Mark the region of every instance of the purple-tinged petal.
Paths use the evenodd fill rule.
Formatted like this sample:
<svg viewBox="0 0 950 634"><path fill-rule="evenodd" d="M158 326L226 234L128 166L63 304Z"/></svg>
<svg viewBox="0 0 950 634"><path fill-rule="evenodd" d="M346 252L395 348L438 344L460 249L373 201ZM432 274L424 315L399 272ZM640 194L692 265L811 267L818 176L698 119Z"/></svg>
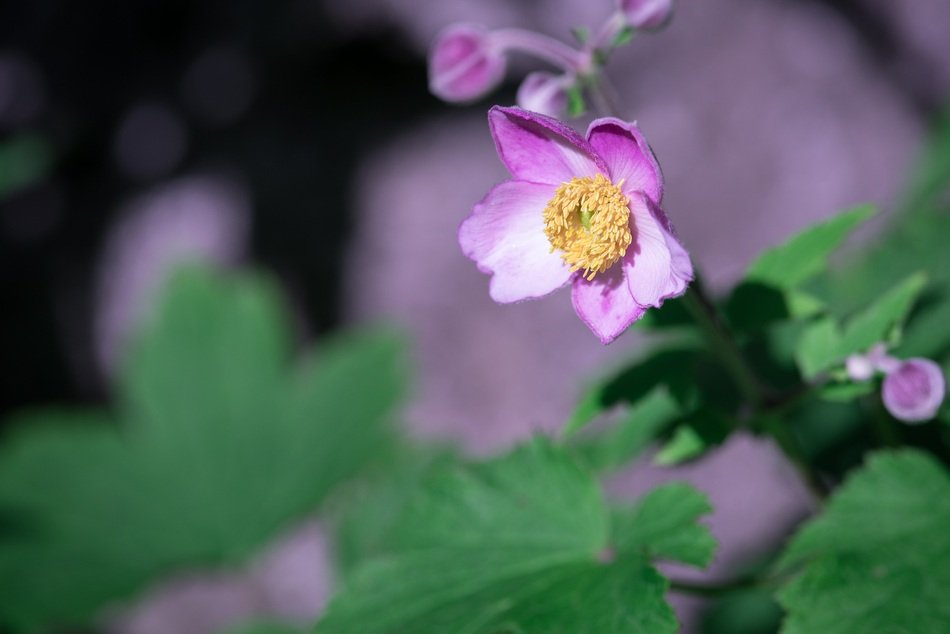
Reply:
<svg viewBox="0 0 950 634"><path fill-rule="evenodd" d="M650 30L660 29L668 23L672 15L673 9L673 0L620 0L619 7L623 13L629 25L637 29Z"/></svg>
<svg viewBox="0 0 950 634"><path fill-rule="evenodd" d="M566 284L570 277L569 268L557 253L552 253L544 231L543 210L554 193L553 186L521 181L507 181L495 187L473 208L473 212L462 224L459 230L459 242L464 254L475 261L481 271L493 275L490 284L490 296L498 303L508 303L541 297Z"/></svg>
<svg viewBox="0 0 950 634"><path fill-rule="evenodd" d="M470 24L455 24L449 26L437 36L429 55L429 86L431 92L445 101L454 102L464 102L476 99L488 93L500 84L504 76L506 65L504 54L491 44L490 34L483 26Z"/></svg>
<svg viewBox="0 0 950 634"><path fill-rule="evenodd" d="M671 255L671 290L666 297L673 297L678 296L684 293L688 284L694 279L694 272L690 257L688 253L675 235L670 231L663 229L664 236L666 243Z"/></svg>
<svg viewBox="0 0 950 634"><path fill-rule="evenodd" d="M633 299L620 266L615 266L589 281L582 276L576 276L572 286L572 302L577 315L598 337L603 344L608 344L625 331L631 324L642 316L646 310Z"/></svg>
<svg viewBox="0 0 950 634"><path fill-rule="evenodd" d="M883 382L882 395L884 405L895 418L910 423L923 422L935 416L944 398L946 386L944 376L940 366L928 359L915 358L902 362L897 369L889 373Z"/></svg>
<svg viewBox="0 0 950 634"><path fill-rule="evenodd" d="M536 71L527 75L519 87L516 98L518 105L524 109L553 117L562 117L566 115L568 108L568 92L569 80L563 75L557 75L544 71Z"/></svg>
<svg viewBox="0 0 950 634"><path fill-rule="evenodd" d="M516 180L557 185L569 181L576 176L593 176L599 173L608 174L606 164L595 154L590 145L573 130L556 119L522 109L493 106L489 112L489 124L499 157Z"/></svg>
<svg viewBox="0 0 950 634"><path fill-rule="evenodd" d="M662 175L658 164L652 151L636 124L622 121L613 117L598 119L592 122L588 129L587 137L592 148L607 165L612 182L617 183L624 181L622 188L625 194L629 195L637 191L643 192L653 201L657 203L661 202L663 191Z"/></svg>
<svg viewBox="0 0 950 634"><path fill-rule="evenodd" d="M639 305L646 307L660 307L665 300L682 294L692 279L693 271L687 252L659 218L650 209L656 207L640 194L632 195L630 201L632 213L631 225L633 241L622 260L622 266L631 294Z"/></svg>

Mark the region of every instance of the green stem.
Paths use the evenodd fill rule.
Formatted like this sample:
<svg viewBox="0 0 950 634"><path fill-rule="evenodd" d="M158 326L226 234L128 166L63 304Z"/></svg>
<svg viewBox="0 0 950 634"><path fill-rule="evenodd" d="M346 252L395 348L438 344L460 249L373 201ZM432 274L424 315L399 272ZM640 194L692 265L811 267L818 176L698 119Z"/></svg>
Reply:
<svg viewBox="0 0 950 634"><path fill-rule="evenodd" d="M747 402L756 410L761 411L768 399L768 389L759 380L753 369L748 365L732 335L722 322L712 301L705 295L699 282L694 282L684 296L686 305L711 348L715 352ZM800 474L805 484L813 494L817 500L822 501L828 496L828 488L808 461L805 452L798 439L784 424L774 417L766 415L764 419L764 426Z"/></svg>
<svg viewBox="0 0 950 634"><path fill-rule="evenodd" d="M759 407L765 400L766 391L742 355L737 344L722 322L712 301L707 297L698 281L694 281L684 296L685 304L711 348L718 357L744 397L754 407Z"/></svg>

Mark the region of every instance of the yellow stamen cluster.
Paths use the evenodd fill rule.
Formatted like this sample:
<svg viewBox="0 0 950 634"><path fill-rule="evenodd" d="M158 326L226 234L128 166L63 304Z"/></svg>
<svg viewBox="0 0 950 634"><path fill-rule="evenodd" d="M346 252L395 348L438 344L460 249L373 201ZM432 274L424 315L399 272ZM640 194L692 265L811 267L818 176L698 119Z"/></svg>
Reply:
<svg viewBox="0 0 950 634"><path fill-rule="evenodd" d="M545 234L551 245L551 251L559 250L572 272L583 269L585 279L592 280L596 274L606 271L624 255L631 242L629 199L621 191L622 181L615 185L600 173L593 177L576 177L558 187L554 196L548 203L544 211Z"/></svg>

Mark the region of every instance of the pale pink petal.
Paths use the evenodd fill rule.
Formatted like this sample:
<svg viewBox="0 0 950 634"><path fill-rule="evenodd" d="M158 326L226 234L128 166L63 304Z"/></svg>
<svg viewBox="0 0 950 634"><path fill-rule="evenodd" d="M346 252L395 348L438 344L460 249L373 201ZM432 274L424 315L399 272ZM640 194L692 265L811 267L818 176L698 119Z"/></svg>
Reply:
<svg viewBox="0 0 950 634"><path fill-rule="evenodd" d="M606 164L594 153L589 144L572 129L556 119L522 109L493 106L489 112L489 124L499 157L516 180L557 185L569 181L576 176L593 176L599 173L608 174Z"/></svg>
<svg viewBox="0 0 950 634"><path fill-rule="evenodd" d="M652 151L635 123L625 122L615 118L601 118L592 122L588 129L588 140L591 146L607 165L612 182L617 183L623 180L623 191L628 195L637 191L644 192L653 202L660 203L663 193L663 187L661 171Z"/></svg>
<svg viewBox="0 0 950 634"><path fill-rule="evenodd" d="M646 202L655 220L657 220L664 235L665 241L671 255L671 269L673 289L669 296L677 296L682 294L694 277L694 272L690 257L684 246L679 241L667 216L659 206L648 199Z"/></svg>
<svg viewBox="0 0 950 634"><path fill-rule="evenodd" d="M572 302L577 315L598 337L603 344L608 344L625 331L631 324L642 316L646 309L635 301L625 281L622 266L614 266L606 272L599 274L590 282L581 276L576 277L572 286Z"/></svg>
<svg viewBox="0 0 950 634"><path fill-rule="evenodd" d="M692 277L692 267L687 253L664 224L663 217L652 214L650 202L641 195L631 195L631 200L633 241L622 260L622 267L631 293L639 305L646 307L660 307L664 300L682 294Z"/></svg>
<svg viewBox="0 0 950 634"><path fill-rule="evenodd" d="M544 231L543 210L554 193L554 186L520 181L507 181L492 189L483 200L476 204L471 215L463 222L459 230L459 242L464 254L475 261L481 271L493 275L490 284L490 296L498 303L509 303L543 296L564 285L570 278L569 269L557 253L552 253Z"/></svg>

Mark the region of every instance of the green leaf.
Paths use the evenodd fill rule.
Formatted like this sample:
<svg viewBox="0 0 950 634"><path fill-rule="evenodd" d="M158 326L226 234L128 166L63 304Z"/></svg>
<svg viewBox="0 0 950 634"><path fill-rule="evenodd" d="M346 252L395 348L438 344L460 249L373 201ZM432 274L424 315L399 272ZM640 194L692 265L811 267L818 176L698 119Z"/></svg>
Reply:
<svg viewBox="0 0 950 634"><path fill-rule="evenodd" d="M950 348L950 328L946 328L950 321L950 297L943 296L935 301L931 301L914 309L913 319L908 323L902 334L900 345L893 351L898 358L943 356Z"/></svg>
<svg viewBox="0 0 950 634"><path fill-rule="evenodd" d="M634 28L630 26L626 26L615 35L611 43L611 48L617 48L625 45L632 41L635 32Z"/></svg>
<svg viewBox="0 0 950 634"><path fill-rule="evenodd" d="M917 634L941 634L947 631L950 615L950 541L950 478L944 468L928 455L916 451L882 452L871 457L863 468L852 475L829 502L824 512L796 534L780 562L782 569L803 565L803 570L778 595L788 612L783 634L845 634L871 632L913 632Z"/></svg>
<svg viewBox="0 0 950 634"><path fill-rule="evenodd" d="M675 482L658 487L646 495L635 508L627 510L621 509L614 512L614 537L617 550L644 550L654 559L678 562L701 568L708 566L714 557L716 546L715 539L706 527L696 522L698 518L713 511L707 497L687 484Z"/></svg>
<svg viewBox="0 0 950 634"><path fill-rule="evenodd" d="M579 26L577 27L572 27L570 30L573 36L579 44L586 44L590 36L590 32L587 26Z"/></svg>
<svg viewBox="0 0 950 634"><path fill-rule="evenodd" d="M816 315L824 309L824 304L816 298L804 292L796 290L781 289L754 281L744 281L736 287L725 304L724 309L727 320L734 330L747 333L759 331L772 324L789 319L802 319Z"/></svg>
<svg viewBox="0 0 950 634"><path fill-rule="evenodd" d="M866 381L864 382L854 382L836 383L826 384L820 388L819 395L822 399L833 402L847 402L855 400L861 397L872 393L878 388L874 381Z"/></svg>
<svg viewBox="0 0 950 634"><path fill-rule="evenodd" d="M665 300L661 310L649 311L644 314L642 318L635 322L634 327L648 330L657 329L695 329L696 322L686 307L682 296Z"/></svg>
<svg viewBox="0 0 950 634"><path fill-rule="evenodd" d="M917 298L926 285L927 279L924 274L920 273L911 276L884 295L869 307L851 319L845 329L839 352L840 357L855 353L866 351L876 343L881 341L896 342L899 335L901 326Z"/></svg>
<svg viewBox="0 0 950 634"><path fill-rule="evenodd" d="M581 117L585 113L587 109L582 87L577 84L575 84L567 88L568 104L568 115L573 118Z"/></svg>
<svg viewBox="0 0 950 634"><path fill-rule="evenodd" d="M665 427L681 414L681 408L664 387L656 389L639 401L614 425L595 438L575 441L573 449L589 467L598 471L609 471L619 468L636 458Z"/></svg>
<svg viewBox="0 0 950 634"><path fill-rule="evenodd" d="M390 435L385 423L403 391L404 371L399 340L390 333L349 335L321 345L317 356L293 370L288 366L289 349L282 312L270 283L252 276L228 281L194 269L174 277L156 318L139 341L121 385L119 423L78 424L59 413L35 414L0 449L0 509L10 509L29 529L0 542L0 620L26 630L49 622L80 623L108 600L129 596L157 575L185 565L236 563L246 558L291 521L313 511L336 483L353 475L380 452Z"/></svg>
<svg viewBox="0 0 950 634"><path fill-rule="evenodd" d="M707 446L700 434L691 425L680 425L674 432L672 437L657 453L654 458L654 463L661 466L671 466L679 464L703 454Z"/></svg>
<svg viewBox="0 0 950 634"><path fill-rule="evenodd" d="M903 198L902 210L912 212L934 204L935 200L950 187L950 108L945 108L938 118L926 140L921 154L910 171L911 178Z"/></svg>
<svg viewBox="0 0 950 634"><path fill-rule="evenodd" d="M805 378L809 379L813 378L836 362L840 360L841 334L837 323L831 318L823 318L809 325L802 335L796 350L796 360Z"/></svg>
<svg viewBox="0 0 950 634"><path fill-rule="evenodd" d="M826 266L828 257L844 240L851 232L875 213L875 208L870 205L862 205L842 213L832 218L805 230L782 245L766 251L748 268L746 279L782 289L790 289L798 286L823 270Z"/></svg>
<svg viewBox="0 0 950 634"><path fill-rule="evenodd" d="M386 553L392 546L393 530L408 504L418 492L426 477L434 471L459 463L455 453L446 449L407 447L382 464L376 465L364 477L341 488L330 504L334 522L334 555L339 573L345 577L362 561Z"/></svg>
<svg viewBox="0 0 950 634"><path fill-rule="evenodd" d="M654 463L661 466L673 466L701 456L709 450L722 444L735 427L735 423L723 415L713 410L702 408L683 419L668 442L661 448L654 458Z"/></svg>
<svg viewBox="0 0 950 634"><path fill-rule="evenodd" d="M600 414L619 404L630 404L635 403L659 386L665 386L678 402L685 404L691 403L696 397L696 385L693 380L692 371L700 355L697 350L690 348L672 348L659 350L599 382L586 392L565 426L563 433L567 436L574 434L585 427Z"/></svg>
<svg viewBox="0 0 950 634"><path fill-rule="evenodd" d="M803 375L809 379L843 361L851 354L867 352L875 343L884 341L893 344L899 341L901 327L915 300L926 285L926 277L922 274L914 274L882 296L870 306L849 320L842 332L834 320L829 317L819 319L807 328L798 343L796 358Z"/></svg>
<svg viewBox="0 0 950 634"><path fill-rule="evenodd" d="M778 631L783 613L769 589L754 587L727 594L703 614L702 634L769 634Z"/></svg>
<svg viewBox="0 0 950 634"><path fill-rule="evenodd" d="M688 563L705 562L711 538L707 530L694 524L697 516L709 510L702 496L682 485L647 498L636 509L616 513L620 520L616 525L595 479L561 450L540 439L491 462L450 471L433 478L396 529L395 550L360 567L334 599L316 631L325 634L337 632L372 634L391 632L489 634L500 632L620 632L660 634L676 632L676 620L664 599L667 583L648 560L651 554Z"/></svg>

